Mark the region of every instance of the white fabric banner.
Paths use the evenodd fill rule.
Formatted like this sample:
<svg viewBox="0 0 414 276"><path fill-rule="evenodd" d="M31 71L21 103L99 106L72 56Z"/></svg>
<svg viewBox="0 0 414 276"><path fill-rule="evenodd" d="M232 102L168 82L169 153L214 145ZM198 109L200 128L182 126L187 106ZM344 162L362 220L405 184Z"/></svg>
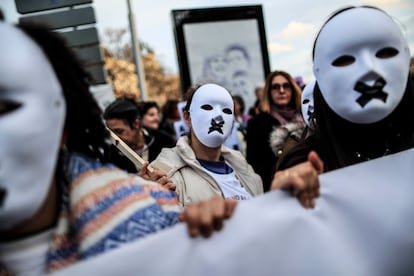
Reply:
<svg viewBox="0 0 414 276"><path fill-rule="evenodd" d="M240 202L233 217L225 223L224 229L208 239L200 238L192 239L188 236L186 226L182 224L84 262L79 263L57 273L55 275L92 275L99 271L99 275L201 275L228 276L275 275L304 276L308 275L363 276L414 275L414 148L403 152L331 172L321 175L321 197L317 200L315 209L307 210L301 207L296 199L282 191L274 191L248 201Z"/></svg>

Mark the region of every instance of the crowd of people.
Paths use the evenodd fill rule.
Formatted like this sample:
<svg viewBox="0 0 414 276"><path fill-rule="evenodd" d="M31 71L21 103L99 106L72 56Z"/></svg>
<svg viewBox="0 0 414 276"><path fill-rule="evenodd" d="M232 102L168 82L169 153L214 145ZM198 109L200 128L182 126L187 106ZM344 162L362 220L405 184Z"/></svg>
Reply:
<svg viewBox="0 0 414 276"><path fill-rule="evenodd" d="M237 211L237 202L274 190L284 190L291 193L304 208L313 208L320 189L319 174L414 147L414 96L409 47L400 28L388 14L374 7L348 7L337 11L323 24L314 42L313 55L313 69L315 80L308 85L298 84L288 71L275 70L266 77L263 87L256 89L257 101L247 112L242 97L234 97L225 87L212 83L197 83L186 91L183 119L189 130L182 136L174 132L173 123L180 120L177 100L169 101L161 109L155 101L138 103L125 97L118 98L102 111L89 91L90 77L59 35L42 26L0 23L0 45L0 151L0 275L43 275L108 251L180 223L186 223L191 237L200 236L209 237L213 232L222 229L225 220ZM109 131L113 132L146 162L139 168L113 144L109 144ZM235 127L240 131L241 149L225 146Z"/></svg>

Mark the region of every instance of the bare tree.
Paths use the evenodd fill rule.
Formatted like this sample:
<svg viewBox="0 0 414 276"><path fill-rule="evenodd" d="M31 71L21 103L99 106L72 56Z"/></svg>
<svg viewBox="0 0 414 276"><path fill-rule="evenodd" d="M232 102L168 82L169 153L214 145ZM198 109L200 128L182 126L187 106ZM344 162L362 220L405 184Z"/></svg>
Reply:
<svg viewBox="0 0 414 276"><path fill-rule="evenodd" d="M104 31L104 37L105 45L112 56L125 60L132 61L131 43L130 43L125 35L127 34L127 30L125 29L117 29L109 28Z"/></svg>
<svg viewBox="0 0 414 276"><path fill-rule="evenodd" d="M138 78L135 72L135 66L133 63L132 45L126 29L106 29L104 32L104 39L106 46L105 54L106 58L106 67L110 81L113 83L117 96L128 94L128 96L134 95L135 98L140 98L140 92L137 87ZM143 58L144 67L148 92L147 90L149 100L157 101L160 106L168 99L179 99L181 95L179 81L179 77L174 75L167 75L165 70L161 64L157 60L154 50L146 42L141 42L140 47Z"/></svg>

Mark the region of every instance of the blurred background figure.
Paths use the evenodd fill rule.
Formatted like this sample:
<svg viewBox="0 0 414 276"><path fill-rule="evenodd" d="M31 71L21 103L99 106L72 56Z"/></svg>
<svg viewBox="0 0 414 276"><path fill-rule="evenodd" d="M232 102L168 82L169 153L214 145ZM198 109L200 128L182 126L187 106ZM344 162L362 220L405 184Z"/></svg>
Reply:
<svg viewBox="0 0 414 276"><path fill-rule="evenodd" d="M246 141L247 123L250 118L250 116L249 115L244 113L245 111L245 105L244 101L242 97L238 95L234 96L233 95L234 107L235 125L237 129L237 131L238 137L240 142L241 150L244 156L246 156Z"/></svg>
<svg viewBox="0 0 414 276"><path fill-rule="evenodd" d="M160 121L160 108L158 104L154 101L146 101L138 103L138 105L141 116L141 124L147 128L158 129Z"/></svg>
<svg viewBox="0 0 414 276"><path fill-rule="evenodd" d="M302 90L303 90L306 84L303 79L302 76L296 76L294 79L295 81L301 89Z"/></svg>
<svg viewBox="0 0 414 276"><path fill-rule="evenodd" d="M306 124L308 128L313 129L314 129L315 125L315 114L314 107L313 92L316 84L316 80L311 80L304 88L302 94L302 115Z"/></svg>
<svg viewBox="0 0 414 276"><path fill-rule="evenodd" d="M235 111L234 109L235 115L235 119L244 129L247 125L247 123L250 118L250 116L249 115L245 113L245 103L243 97L239 95L234 95L233 98L235 106Z"/></svg>
<svg viewBox="0 0 414 276"><path fill-rule="evenodd" d="M180 101L177 105L178 111L180 116L180 120L175 122L174 123L174 128L177 136L177 140L182 136L186 135L189 131L189 129L186 123L185 124L184 114L183 116L185 105L186 107L186 101Z"/></svg>
<svg viewBox="0 0 414 276"><path fill-rule="evenodd" d="M283 126L290 123L297 124L300 128L304 129L304 123L301 112L301 90L289 73L282 71L273 71L267 76L262 97L260 102L259 113L248 121L247 130L247 142L246 157L248 162L262 178L264 191L268 191L270 187L275 165L277 160L276 156L271 149L270 142L270 135L275 127Z"/></svg>
<svg viewBox="0 0 414 276"><path fill-rule="evenodd" d="M140 112L136 102L134 100L123 97L119 97L105 109L103 116L107 126L110 129L133 150L146 161L152 162L160 152L162 148L175 146L175 140L165 133L161 131L142 125L140 119ZM139 171L132 162L117 149L116 146L112 145L109 154L109 161L113 163L119 167L132 173L136 173Z"/></svg>
<svg viewBox="0 0 414 276"><path fill-rule="evenodd" d="M254 103L254 105L249 108L248 114L252 117L258 114L259 114L259 107L261 99L263 96L263 86L259 85L257 86L256 86L254 90L256 99Z"/></svg>
<svg viewBox="0 0 414 276"><path fill-rule="evenodd" d="M158 129L165 132L171 136L174 140L177 140L177 134L174 127L174 123L181 120L180 114L178 108L178 106L179 100L170 99L166 101L166 103L161 107L162 117Z"/></svg>

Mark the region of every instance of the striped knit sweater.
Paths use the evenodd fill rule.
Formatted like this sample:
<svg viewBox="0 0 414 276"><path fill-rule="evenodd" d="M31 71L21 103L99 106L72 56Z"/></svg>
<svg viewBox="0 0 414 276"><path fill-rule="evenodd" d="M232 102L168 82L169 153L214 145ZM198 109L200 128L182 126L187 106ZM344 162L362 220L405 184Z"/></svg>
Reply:
<svg viewBox="0 0 414 276"><path fill-rule="evenodd" d="M67 167L69 187L63 187L61 212L56 231L50 247L47 261L49 273L55 271L81 260L97 255L126 243L140 238L176 224L178 215L181 211L174 193L167 190L157 183L147 181L135 175L128 174L110 164L104 165L96 161L89 160L83 156L73 153L69 155Z"/></svg>

